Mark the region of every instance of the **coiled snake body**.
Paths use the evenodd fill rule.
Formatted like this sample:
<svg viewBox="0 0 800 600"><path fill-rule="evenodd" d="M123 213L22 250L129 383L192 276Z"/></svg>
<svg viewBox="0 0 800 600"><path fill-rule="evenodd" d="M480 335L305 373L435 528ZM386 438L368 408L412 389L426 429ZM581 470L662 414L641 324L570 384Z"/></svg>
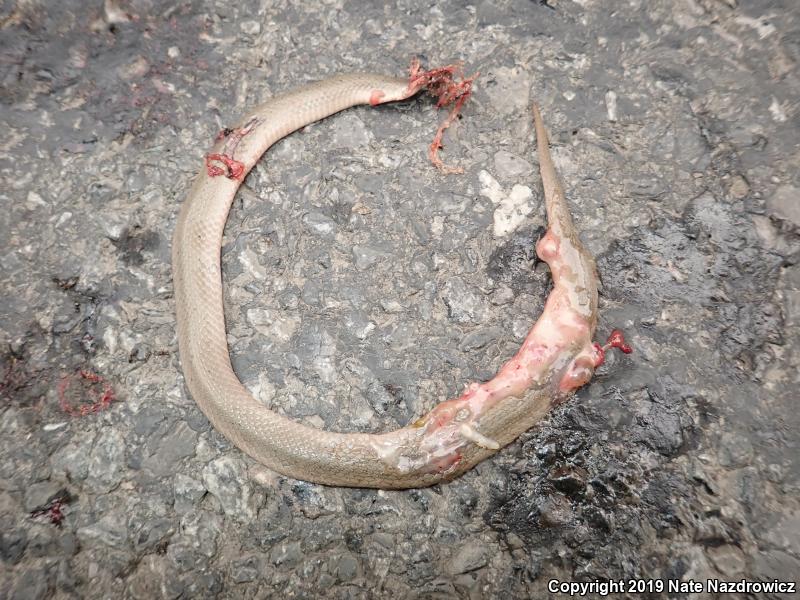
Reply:
<svg viewBox="0 0 800 600"><path fill-rule="evenodd" d="M235 194L245 175L272 144L295 130L354 105L383 103L406 99L419 92L419 86L407 80L371 74L347 74L321 81L273 98L252 111L236 128L222 132L180 211L173 242L173 269L180 359L188 390L212 424L239 448L273 470L295 478L329 485L386 488L422 487L456 477L505 446L535 424L551 406L588 381L602 357L602 348L591 343L597 319L597 281L594 260L580 243L549 154L547 138L537 108L534 112L549 228L536 250L552 271L554 286L543 312L516 355L505 364L491 381L471 384L459 398L443 402L413 424L384 434L334 433L303 425L266 408L241 384L231 366L225 331L220 253L224 226Z"/></svg>

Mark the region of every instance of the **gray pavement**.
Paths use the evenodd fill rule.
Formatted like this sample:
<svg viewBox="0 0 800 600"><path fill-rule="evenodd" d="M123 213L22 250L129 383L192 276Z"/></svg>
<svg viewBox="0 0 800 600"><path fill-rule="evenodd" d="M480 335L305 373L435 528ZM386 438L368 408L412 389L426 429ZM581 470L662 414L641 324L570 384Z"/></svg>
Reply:
<svg viewBox="0 0 800 600"><path fill-rule="evenodd" d="M244 2L0 2L0 243L0 368L0 598L548 598L548 582L644 579L788 580L800 573L798 357L800 353L800 6L794 0L512 1L466 3ZM214 135L251 105L300 83L355 69L402 74L415 54L432 66L463 59L467 73L481 71L462 119L445 135L444 161L465 167L464 175L441 176L425 156L441 114L425 96L397 106L352 109L279 142L250 174L231 214L222 251L230 348L239 378L264 402L302 421L340 431L379 431L404 425L471 381L487 379L513 354L542 307L551 278L532 250L545 220L528 106L540 102L577 224L597 260L603 283L599 339L621 327L636 350L611 357L592 382L517 442L453 483L405 493L329 488L280 477L245 456L211 428L185 390L177 359L170 272L170 240L178 209ZM65 390L62 377L82 369L102 377L115 397L104 411L71 417L90 392L100 403L105 384L76 376ZM655 591L632 598L668 597Z"/></svg>

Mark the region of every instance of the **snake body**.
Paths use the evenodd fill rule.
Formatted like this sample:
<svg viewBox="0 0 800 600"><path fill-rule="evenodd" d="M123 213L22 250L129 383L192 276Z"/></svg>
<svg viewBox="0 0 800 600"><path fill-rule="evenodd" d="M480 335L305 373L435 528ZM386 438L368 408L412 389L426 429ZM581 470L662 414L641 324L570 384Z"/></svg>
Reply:
<svg viewBox="0 0 800 600"><path fill-rule="evenodd" d="M459 398L443 402L413 424L384 434L337 433L309 427L265 407L242 385L232 368L226 339L220 254L223 231L234 196L244 177L270 145L296 130L354 105L383 103L406 99L419 92L419 86L408 80L369 74L339 75L280 95L253 109L236 128L222 132L181 208L173 240L173 274L180 359L188 390L213 425L239 448L274 471L295 478L329 485L382 488L423 487L456 477L516 439L535 424L550 407L591 378L600 350L591 344L597 316L597 280L594 261L580 243L550 157L547 138L537 108L534 112L549 228L536 250L552 271L554 286L542 315L515 356L504 365L490 382L470 384Z"/></svg>

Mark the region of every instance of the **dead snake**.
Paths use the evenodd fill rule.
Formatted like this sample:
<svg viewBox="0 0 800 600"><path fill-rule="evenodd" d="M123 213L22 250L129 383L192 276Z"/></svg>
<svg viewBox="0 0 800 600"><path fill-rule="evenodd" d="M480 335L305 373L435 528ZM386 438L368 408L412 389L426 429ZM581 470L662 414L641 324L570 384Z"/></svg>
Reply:
<svg viewBox="0 0 800 600"><path fill-rule="evenodd" d="M224 226L236 191L247 173L270 146L293 131L354 105L384 103L407 99L421 88L408 80L372 74L346 74L304 86L273 98L255 109L235 128L222 131L180 210L173 241L173 271L180 359L188 390L214 426L242 450L271 469L294 478L330 485L382 488L410 488L427 486L457 477L508 444L539 421L550 407L587 382L602 359L603 348L591 342L597 319L597 278L594 260L580 242L550 156L547 137L537 107L533 108L549 230L536 246L538 256L549 265L555 283L544 310L516 355L488 382L470 384L459 398L443 402L413 424L384 434L337 433L306 426L266 408L241 384L231 365L225 330L220 252Z"/></svg>

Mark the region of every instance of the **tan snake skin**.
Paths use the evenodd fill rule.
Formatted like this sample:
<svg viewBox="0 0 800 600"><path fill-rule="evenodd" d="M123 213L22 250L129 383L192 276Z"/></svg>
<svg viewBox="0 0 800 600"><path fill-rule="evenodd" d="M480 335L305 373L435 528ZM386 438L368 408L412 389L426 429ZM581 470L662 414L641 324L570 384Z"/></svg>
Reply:
<svg viewBox="0 0 800 600"><path fill-rule="evenodd" d="M294 478L331 485L385 488L423 487L458 476L511 442L535 424L554 402L562 400L591 377L598 358L591 342L596 323L597 289L594 262L578 240L550 158L546 135L536 110L537 134L550 228L536 249L550 266L555 285L543 313L519 351L490 382L471 384L461 397L441 403L414 424L385 434L335 433L308 427L268 409L251 395L232 370L226 339L220 258L223 230L234 196L245 175L272 144L299 128L355 105L382 103L405 99L420 91L406 80L371 74L348 74L308 85L267 101L247 115L234 130L227 130L211 151L205 168L198 176L181 209L173 239L173 270L180 360L189 392L214 426L242 450L271 469Z"/></svg>

